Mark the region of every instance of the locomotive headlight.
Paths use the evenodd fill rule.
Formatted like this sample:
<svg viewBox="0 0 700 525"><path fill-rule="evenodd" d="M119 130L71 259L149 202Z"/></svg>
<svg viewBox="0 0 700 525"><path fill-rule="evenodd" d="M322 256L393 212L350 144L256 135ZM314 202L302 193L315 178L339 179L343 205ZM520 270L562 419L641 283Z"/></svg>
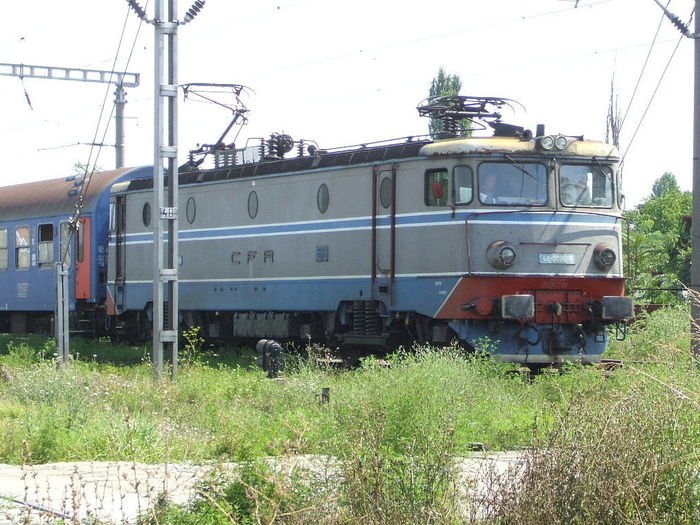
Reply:
<svg viewBox="0 0 700 525"><path fill-rule="evenodd" d="M547 151L552 150L555 146L555 141L554 137L550 136L543 136L539 141L540 148Z"/></svg>
<svg viewBox="0 0 700 525"><path fill-rule="evenodd" d="M512 244L506 241L499 240L490 244L486 251L486 257L489 263L494 267L498 269L506 269L511 267L515 262L517 255L516 251Z"/></svg>
<svg viewBox="0 0 700 525"><path fill-rule="evenodd" d="M500 261L503 265L507 267L512 266L515 260L516 256L515 249L511 246L505 246L500 249L499 256Z"/></svg>
<svg viewBox="0 0 700 525"><path fill-rule="evenodd" d="M566 149L568 145L568 141L566 137L559 135L554 140L554 147L558 150L562 150L562 151Z"/></svg>
<svg viewBox="0 0 700 525"><path fill-rule="evenodd" d="M601 269L605 271L609 270L616 262L617 256L614 250L605 243L600 243L595 247L594 254L594 260L597 266Z"/></svg>

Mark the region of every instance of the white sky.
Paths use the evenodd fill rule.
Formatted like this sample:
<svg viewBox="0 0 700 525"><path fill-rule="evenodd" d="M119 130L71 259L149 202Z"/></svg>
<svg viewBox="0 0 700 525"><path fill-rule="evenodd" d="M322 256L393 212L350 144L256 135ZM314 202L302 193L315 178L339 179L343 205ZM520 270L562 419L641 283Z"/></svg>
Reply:
<svg viewBox="0 0 700 525"><path fill-rule="evenodd" d="M297 138L314 139L325 148L426 133L428 121L417 116L416 105L427 96L429 84L440 66L462 78L462 94L507 97L521 102L528 110L504 114L504 120L533 129L542 122L548 131L603 140L611 77L614 72L622 113L627 108L662 14L653 0L581 0L577 9L573 0L434 0L425 3L402 0L274 0L209 0L198 18L179 29L180 82L243 83L256 91L245 99L251 119L240 137L254 137L282 131ZM75 162L88 162L89 146L63 146L92 141L105 92L111 111L114 87L100 84L0 77L0 151L6 167L0 176L0 186L69 175ZM123 71L140 22L124 0L23 0L5 4L0 22L0 62L111 70L125 19L126 33L116 69ZM684 38L625 160L624 189L630 207L648 195L654 180L666 171L674 172L684 190L691 187L692 151L692 41ZM153 80L153 26L143 24L127 70L140 73L142 86L127 90L126 165L152 164ZM665 19L622 131L622 150L626 149L681 34ZM231 116L224 109L188 100L180 105L180 158L198 143L216 141ZM687 22L694 1L671 0L669 8ZM114 148L104 148L96 164L106 169L114 167ZM108 122L106 143L114 144L113 124ZM191 0L178 0L181 17ZM33 111L26 102L23 86L32 101Z"/></svg>

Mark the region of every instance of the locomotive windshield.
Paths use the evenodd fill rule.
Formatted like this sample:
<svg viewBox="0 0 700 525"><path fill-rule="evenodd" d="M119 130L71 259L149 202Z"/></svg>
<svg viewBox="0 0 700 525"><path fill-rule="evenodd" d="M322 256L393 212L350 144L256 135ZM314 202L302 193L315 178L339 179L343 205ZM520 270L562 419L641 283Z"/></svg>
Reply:
<svg viewBox="0 0 700 525"><path fill-rule="evenodd" d="M479 199L482 204L493 205L544 205L547 201L547 170L545 164L523 163L512 160L508 162L485 162L479 165L478 171Z"/></svg>
<svg viewBox="0 0 700 525"><path fill-rule="evenodd" d="M599 165L561 165L560 170L560 198L563 205L568 206L578 206L611 207L613 203L612 171L610 167Z"/></svg>

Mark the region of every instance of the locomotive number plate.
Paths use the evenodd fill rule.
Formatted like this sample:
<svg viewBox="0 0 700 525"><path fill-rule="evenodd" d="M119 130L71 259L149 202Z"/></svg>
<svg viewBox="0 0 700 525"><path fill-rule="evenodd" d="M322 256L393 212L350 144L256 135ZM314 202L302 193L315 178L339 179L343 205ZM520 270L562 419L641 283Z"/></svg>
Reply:
<svg viewBox="0 0 700 525"><path fill-rule="evenodd" d="M540 264L553 264L574 265L576 262L574 254L568 253L539 253L539 260Z"/></svg>

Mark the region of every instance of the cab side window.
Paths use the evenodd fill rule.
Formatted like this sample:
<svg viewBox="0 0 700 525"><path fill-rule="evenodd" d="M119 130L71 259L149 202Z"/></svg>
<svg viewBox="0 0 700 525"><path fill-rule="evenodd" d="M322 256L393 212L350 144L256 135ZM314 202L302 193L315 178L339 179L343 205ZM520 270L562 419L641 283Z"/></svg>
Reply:
<svg viewBox="0 0 700 525"><path fill-rule="evenodd" d="M454 182L453 186L454 192L454 204L467 204L471 202L473 197L473 180L472 169L468 166L455 166L453 174L454 176Z"/></svg>
<svg viewBox="0 0 700 525"><path fill-rule="evenodd" d="M449 183L448 170L445 168L427 170L425 174L425 186L424 201L427 206L444 206L448 205L449 197Z"/></svg>

